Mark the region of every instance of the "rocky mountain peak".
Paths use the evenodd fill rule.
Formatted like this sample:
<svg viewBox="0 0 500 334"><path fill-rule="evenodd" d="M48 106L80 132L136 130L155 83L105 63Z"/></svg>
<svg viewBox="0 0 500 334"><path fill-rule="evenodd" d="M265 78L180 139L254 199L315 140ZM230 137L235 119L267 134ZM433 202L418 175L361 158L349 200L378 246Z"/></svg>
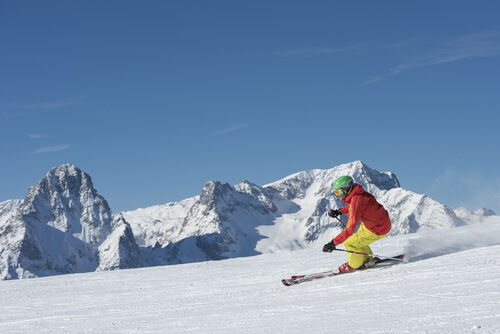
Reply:
<svg viewBox="0 0 500 334"><path fill-rule="evenodd" d="M381 190L389 190L395 188L399 188L400 186L399 180L397 179L396 175L391 172L380 172L368 166L361 161L354 161L354 162L343 165L338 166L337 168L342 169L350 169L350 173L344 175L351 175L356 182L364 183L365 188L369 188L368 185L371 184L375 185Z"/></svg>
<svg viewBox="0 0 500 334"><path fill-rule="evenodd" d="M97 246L105 239L111 228L112 213L107 202L94 188L90 176L71 164L65 164L52 169L34 186L30 188L27 195L20 208L24 221L32 225L41 224L53 227L64 233L71 233L80 240Z"/></svg>
<svg viewBox="0 0 500 334"><path fill-rule="evenodd" d="M496 214L493 210L486 208L481 208L479 209L474 211L474 213L478 215L489 216L495 216Z"/></svg>
<svg viewBox="0 0 500 334"><path fill-rule="evenodd" d="M214 208L216 202L223 198L234 189L227 183L223 184L217 181L216 182L210 181L205 184L200 193L200 204L206 207L207 210L210 210Z"/></svg>
<svg viewBox="0 0 500 334"><path fill-rule="evenodd" d="M1 204L0 209L12 208L8 213L0 213L0 279L24 278L68 273L93 271L97 268L104 270L141 266L140 252L130 227L123 218L113 221L113 215L106 200L94 189L90 176L70 163L52 169L29 190L27 196L21 203L13 201Z"/></svg>

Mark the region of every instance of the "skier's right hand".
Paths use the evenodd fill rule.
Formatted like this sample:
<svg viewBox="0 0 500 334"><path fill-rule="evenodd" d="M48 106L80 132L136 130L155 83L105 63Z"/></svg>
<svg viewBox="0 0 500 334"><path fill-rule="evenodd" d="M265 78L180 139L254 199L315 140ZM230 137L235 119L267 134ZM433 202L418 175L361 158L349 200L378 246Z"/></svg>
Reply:
<svg viewBox="0 0 500 334"><path fill-rule="evenodd" d="M333 240L329 242L330 243L325 244L323 248L323 252L331 252L336 249L336 247L333 242Z"/></svg>
<svg viewBox="0 0 500 334"><path fill-rule="evenodd" d="M328 215L333 218L335 218L339 216L340 214L341 216L341 211L337 209L335 210L332 209L328 211Z"/></svg>

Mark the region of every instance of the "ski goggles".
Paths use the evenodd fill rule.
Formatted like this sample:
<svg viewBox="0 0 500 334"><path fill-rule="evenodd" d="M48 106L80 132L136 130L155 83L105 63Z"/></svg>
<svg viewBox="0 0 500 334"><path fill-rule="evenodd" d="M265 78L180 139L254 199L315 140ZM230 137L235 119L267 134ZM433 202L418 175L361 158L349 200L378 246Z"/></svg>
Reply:
<svg viewBox="0 0 500 334"><path fill-rule="evenodd" d="M353 188L354 183L353 185L352 181L347 187L335 189L333 191L336 196L339 197L342 195L346 196L350 193Z"/></svg>
<svg viewBox="0 0 500 334"><path fill-rule="evenodd" d="M341 189L334 189L333 191L336 196L339 197L343 194L344 194L344 189L340 188Z"/></svg>

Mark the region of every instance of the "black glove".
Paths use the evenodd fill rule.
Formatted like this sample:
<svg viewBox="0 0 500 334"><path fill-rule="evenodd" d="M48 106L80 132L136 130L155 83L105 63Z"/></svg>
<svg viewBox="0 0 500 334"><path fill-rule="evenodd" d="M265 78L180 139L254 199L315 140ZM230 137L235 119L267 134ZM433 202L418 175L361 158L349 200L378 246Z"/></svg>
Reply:
<svg viewBox="0 0 500 334"><path fill-rule="evenodd" d="M328 215L333 218L335 218L339 216L340 214L341 216L341 211L337 209L335 210L330 210L328 211Z"/></svg>
<svg viewBox="0 0 500 334"><path fill-rule="evenodd" d="M331 252L336 249L336 247L333 242L333 240L329 242L330 243L325 244L323 248L323 252Z"/></svg>

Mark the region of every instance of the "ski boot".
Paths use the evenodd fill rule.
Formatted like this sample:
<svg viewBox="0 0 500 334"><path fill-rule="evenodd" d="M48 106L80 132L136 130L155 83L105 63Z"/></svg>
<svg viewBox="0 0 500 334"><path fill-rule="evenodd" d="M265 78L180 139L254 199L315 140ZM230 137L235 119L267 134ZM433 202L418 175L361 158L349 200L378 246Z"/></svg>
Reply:
<svg viewBox="0 0 500 334"><path fill-rule="evenodd" d="M356 270L356 268L352 268L349 264L350 263L346 262L339 267L339 271L342 273L348 273L352 272Z"/></svg>
<svg viewBox="0 0 500 334"><path fill-rule="evenodd" d="M353 272L353 271L357 270L361 270L372 266L375 265L375 261L374 261L373 257L371 257L367 259L360 267L356 268L351 267L348 262L345 263L339 267L340 272L345 273Z"/></svg>

